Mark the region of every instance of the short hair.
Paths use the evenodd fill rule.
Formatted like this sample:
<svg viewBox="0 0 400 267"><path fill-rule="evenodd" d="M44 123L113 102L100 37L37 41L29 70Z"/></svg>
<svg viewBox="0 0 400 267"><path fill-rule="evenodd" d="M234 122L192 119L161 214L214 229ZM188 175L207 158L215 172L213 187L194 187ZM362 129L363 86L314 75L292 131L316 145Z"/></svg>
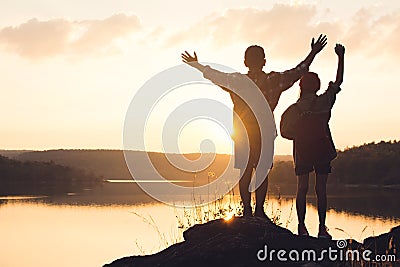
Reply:
<svg viewBox="0 0 400 267"><path fill-rule="evenodd" d="M265 56L264 49L260 46L256 45L252 45L247 48L245 52L245 62L246 62L248 66L253 66L264 65Z"/></svg>
<svg viewBox="0 0 400 267"><path fill-rule="evenodd" d="M320 88L320 80L317 73L311 72L306 72L308 73L304 74L300 80L300 83L299 83L301 91L304 92L317 92Z"/></svg>

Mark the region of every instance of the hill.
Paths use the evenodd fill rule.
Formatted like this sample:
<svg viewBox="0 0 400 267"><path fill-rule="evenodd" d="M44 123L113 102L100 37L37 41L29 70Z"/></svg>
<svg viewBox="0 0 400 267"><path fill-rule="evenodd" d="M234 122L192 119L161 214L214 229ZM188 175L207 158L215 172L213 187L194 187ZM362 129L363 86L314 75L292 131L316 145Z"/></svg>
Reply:
<svg viewBox="0 0 400 267"><path fill-rule="evenodd" d="M371 185L386 187L390 187L400 184L400 141L383 142L371 143L346 149L338 152L338 156L332 163L333 171L327 182L338 187ZM50 150L48 151L41 151L27 152L19 154L14 158L24 161L37 161L50 162L82 170L87 173L92 173L105 179L131 179L131 175L126 165L122 150ZM201 154L167 154L152 152L134 151L133 161L138 166L145 166L143 160L149 157L156 169L167 179L195 180L195 185L204 184L210 180L218 178L225 170L236 176L238 171L233 168L230 155L216 155L209 166L201 170L202 161L197 162L199 171L195 172L187 172L175 167L174 164L181 165L185 158L194 160L199 158ZM274 191L275 187L279 187L282 193L295 193L297 180L294 171L294 166L291 156L277 156L269 176L270 184L270 190ZM209 172L213 172L215 176L209 177ZM189 186L193 186L192 182Z"/></svg>
<svg viewBox="0 0 400 267"><path fill-rule="evenodd" d="M347 149L339 153L338 156L333 165L334 169L334 173L332 176L332 182L340 184L353 184L357 185L361 184L374 185L396 185L400 184L400 141L383 142L365 144L361 146Z"/></svg>
<svg viewBox="0 0 400 267"><path fill-rule="evenodd" d="M0 195L51 195L72 192L78 192L87 189L94 188L101 181L95 176L86 172L69 167L56 164L53 162L40 162L36 161L28 162L23 162L0 156Z"/></svg>
<svg viewBox="0 0 400 267"><path fill-rule="evenodd" d="M207 183L209 178L214 179L219 176L225 171L235 171L232 166L232 155L217 154L214 159L210 153L201 158L199 153L187 154L168 154L152 152L132 151L130 153L135 166L145 166L144 161L149 157L155 169L164 177L171 180L195 180L196 184L202 184ZM106 180L111 179L132 179L131 175L125 161L123 150L50 150L48 151L39 151L23 153L15 158L22 161L38 161L47 162L52 161L58 164L83 170L101 177ZM192 161L190 168L191 171L185 171L184 167L188 159ZM143 174L154 175L152 170L143 170ZM215 176L209 177L209 172L213 172ZM175 166L184 166L180 168ZM142 177L134 177L139 179ZM197 172L192 171L197 169ZM194 185L191 182L190 186Z"/></svg>
<svg viewBox="0 0 400 267"><path fill-rule="evenodd" d="M30 152L33 150L0 150L0 155L6 157L10 158L14 158L21 154L28 152Z"/></svg>

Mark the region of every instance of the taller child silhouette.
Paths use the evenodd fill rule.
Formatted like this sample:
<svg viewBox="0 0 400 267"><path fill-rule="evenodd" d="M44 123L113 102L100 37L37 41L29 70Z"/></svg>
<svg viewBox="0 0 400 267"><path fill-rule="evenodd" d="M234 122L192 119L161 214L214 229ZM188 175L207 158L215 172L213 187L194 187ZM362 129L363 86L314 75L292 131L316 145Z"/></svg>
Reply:
<svg viewBox="0 0 400 267"><path fill-rule="evenodd" d="M235 168L240 169L240 176L239 187L244 209L244 216L252 216L251 201L251 192L249 187L254 170L257 181L263 181L256 190L256 204L254 216L262 217L268 219L264 211L264 204L268 187L268 176L264 174L257 174L256 166L258 165L261 151L261 132L255 116L251 107L253 103L247 103L236 93L228 86L238 80L238 74L224 73L203 65L199 63L195 51L193 56L186 51L181 55L184 62L202 72L204 77L219 86L224 90L229 92L234 106L233 110L238 116L234 116L233 124L235 129L235 133L232 137L234 141L235 164ZM251 79L262 93L269 105L272 112L277 106L281 93L288 89L306 73L315 57L327 44L327 39L325 35L320 35L316 42L312 37L311 50L305 59L296 66L296 67L283 72L271 72L267 73L262 70L266 63L264 49L256 44L249 47L245 50L244 65L249 69L247 74L240 74ZM250 148L248 159L242 155L247 155L248 144ZM240 90L252 90L252 88L240 88ZM243 124L245 128L239 126Z"/></svg>

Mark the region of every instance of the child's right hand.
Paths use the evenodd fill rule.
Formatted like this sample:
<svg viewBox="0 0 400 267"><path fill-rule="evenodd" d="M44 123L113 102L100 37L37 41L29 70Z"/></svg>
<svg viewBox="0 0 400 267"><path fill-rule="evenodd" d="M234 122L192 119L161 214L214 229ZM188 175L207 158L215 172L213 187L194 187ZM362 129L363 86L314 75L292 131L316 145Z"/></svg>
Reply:
<svg viewBox="0 0 400 267"><path fill-rule="evenodd" d="M182 60L184 63L189 64L191 62L198 62L198 60L196 52L194 52L194 56L191 56L186 50L185 52L181 54Z"/></svg>

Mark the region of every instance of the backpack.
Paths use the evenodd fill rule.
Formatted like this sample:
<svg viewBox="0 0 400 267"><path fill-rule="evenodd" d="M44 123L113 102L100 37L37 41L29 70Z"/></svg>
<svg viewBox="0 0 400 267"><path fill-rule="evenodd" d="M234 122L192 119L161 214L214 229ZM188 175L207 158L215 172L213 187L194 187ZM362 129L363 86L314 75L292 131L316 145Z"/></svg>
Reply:
<svg viewBox="0 0 400 267"><path fill-rule="evenodd" d="M316 98L312 100L312 101L308 109L304 109L304 110L300 107L299 103L295 103L289 106L282 114L280 124L280 128L281 136L287 139L291 140L295 140L296 138L307 139L320 136L325 136L326 134L325 128L321 119L320 119L318 114L312 112L315 105Z"/></svg>

